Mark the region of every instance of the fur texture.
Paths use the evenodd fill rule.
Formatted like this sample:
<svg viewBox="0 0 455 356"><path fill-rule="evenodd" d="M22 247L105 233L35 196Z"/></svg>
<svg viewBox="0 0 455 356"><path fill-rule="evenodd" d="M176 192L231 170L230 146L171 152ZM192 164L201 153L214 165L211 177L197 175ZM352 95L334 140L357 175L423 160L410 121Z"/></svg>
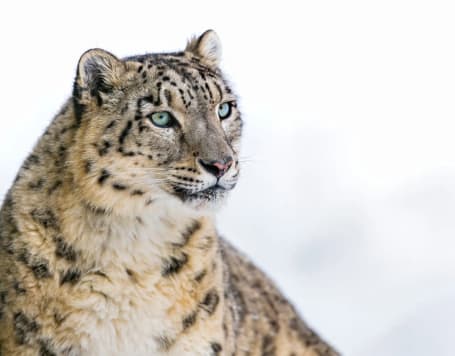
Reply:
<svg viewBox="0 0 455 356"><path fill-rule="evenodd" d="M217 35L211 30L189 42L186 50L177 53L151 54L120 59L100 48L83 53L78 65L73 95L52 122L20 170L15 182L5 198L0 215L0 354L13 356L60 355L76 356L95 355L336 355L335 351L308 328L267 277L218 235L214 225L213 211L229 190L235 186L239 173L238 154L242 123L235 96L219 69L221 48Z"/></svg>

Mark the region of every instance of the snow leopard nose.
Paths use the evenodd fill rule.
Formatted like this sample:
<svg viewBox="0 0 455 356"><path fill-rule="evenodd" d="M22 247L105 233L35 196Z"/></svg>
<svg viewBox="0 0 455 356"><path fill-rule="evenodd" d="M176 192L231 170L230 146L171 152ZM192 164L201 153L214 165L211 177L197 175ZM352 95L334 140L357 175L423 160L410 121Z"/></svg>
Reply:
<svg viewBox="0 0 455 356"><path fill-rule="evenodd" d="M217 178L221 177L228 171L231 166L233 162L233 157L229 156L221 160L217 160L207 161L208 160L199 159L199 162L202 167L209 173L213 175Z"/></svg>

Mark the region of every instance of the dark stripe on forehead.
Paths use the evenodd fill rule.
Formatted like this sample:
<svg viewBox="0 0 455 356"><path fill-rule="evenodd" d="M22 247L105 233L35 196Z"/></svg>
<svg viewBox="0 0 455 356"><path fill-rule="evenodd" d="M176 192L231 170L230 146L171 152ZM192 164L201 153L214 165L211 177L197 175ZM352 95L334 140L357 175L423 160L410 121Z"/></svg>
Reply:
<svg viewBox="0 0 455 356"><path fill-rule="evenodd" d="M185 57L183 51L178 53L150 54L144 56L132 57L126 59L131 60L135 60L141 57L143 63L143 67L156 72L153 76L158 80L155 83L155 90L151 101L153 105L159 106L163 103L171 106L177 98L181 99L184 106L188 108L198 96L202 99L213 101L221 101L224 97L223 93L230 92L229 88L225 89L224 80L219 71L211 68L207 67L198 61L193 61ZM139 101L135 119L139 120L142 116L140 112L140 104ZM179 94L173 93L172 86L179 90ZM202 93L197 92L202 89Z"/></svg>
<svg viewBox="0 0 455 356"><path fill-rule="evenodd" d="M186 102L185 95L183 89L179 88L178 91L179 91L181 100L186 107L187 104L187 100Z"/></svg>
<svg viewBox="0 0 455 356"><path fill-rule="evenodd" d="M221 88L217 82L215 80L213 83L218 92L219 96L219 101L221 102L223 99L223 93Z"/></svg>
<svg viewBox="0 0 455 356"><path fill-rule="evenodd" d="M132 121L128 121L126 125L121 133L120 137L119 138L119 143L122 145L124 142L126 138L129 134L132 127Z"/></svg>
<svg viewBox="0 0 455 356"><path fill-rule="evenodd" d="M164 95L167 102L167 106L171 106L172 104L172 94L170 90L166 89L164 91Z"/></svg>
<svg viewBox="0 0 455 356"><path fill-rule="evenodd" d="M207 81L205 84L205 86L209 94L211 100L212 98L213 100L213 95L209 85Z"/></svg>
<svg viewBox="0 0 455 356"><path fill-rule="evenodd" d="M154 103L155 106L160 106L162 102L161 101L161 87L162 83L161 82L157 82L159 83L156 83L157 89L157 95L156 99Z"/></svg>

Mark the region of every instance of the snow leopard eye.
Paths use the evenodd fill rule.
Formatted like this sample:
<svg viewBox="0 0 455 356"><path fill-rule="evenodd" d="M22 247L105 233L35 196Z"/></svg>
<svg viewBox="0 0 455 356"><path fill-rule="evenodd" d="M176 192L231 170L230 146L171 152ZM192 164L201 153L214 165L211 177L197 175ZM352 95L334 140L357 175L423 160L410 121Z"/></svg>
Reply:
<svg viewBox="0 0 455 356"><path fill-rule="evenodd" d="M220 104L218 108L218 117L222 120L227 118L230 116L232 108L232 104L229 102L225 102L221 104Z"/></svg>
<svg viewBox="0 0 455 356"><path fill-rule="evenodd" d="M150 115L149 117L153 124L158 127L162 128L166 128L170 127L174 124L174 120L175 120L173 117L169 112L165 111L160 111L162 112L156 112Z"/></svg>

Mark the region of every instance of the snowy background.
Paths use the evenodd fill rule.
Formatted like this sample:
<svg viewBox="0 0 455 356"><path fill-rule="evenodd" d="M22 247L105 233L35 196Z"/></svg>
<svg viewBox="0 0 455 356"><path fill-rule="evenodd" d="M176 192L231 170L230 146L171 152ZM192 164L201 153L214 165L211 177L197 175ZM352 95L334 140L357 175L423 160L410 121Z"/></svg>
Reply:
<svg viewBox="0 0 455 356"><path fill-rule="evenodd" d="M21 1L0 4L0 94L1 106L0 127L0 193L3 197L27 153L70 92L78 58L87 48L102 47L120 56L181 49L189 36L213 27L222 39L224 52L223 66L240 94L246 126L242 156L246 160L241 181L219 218L220 231L248 254L277 281L288 297L295 302L307 321L346 355L440 355L454 355L455 323L455 139L455 6L453 1L384 0L380 1L278 1L272 2L222 1L81 1Z"/></svg>

